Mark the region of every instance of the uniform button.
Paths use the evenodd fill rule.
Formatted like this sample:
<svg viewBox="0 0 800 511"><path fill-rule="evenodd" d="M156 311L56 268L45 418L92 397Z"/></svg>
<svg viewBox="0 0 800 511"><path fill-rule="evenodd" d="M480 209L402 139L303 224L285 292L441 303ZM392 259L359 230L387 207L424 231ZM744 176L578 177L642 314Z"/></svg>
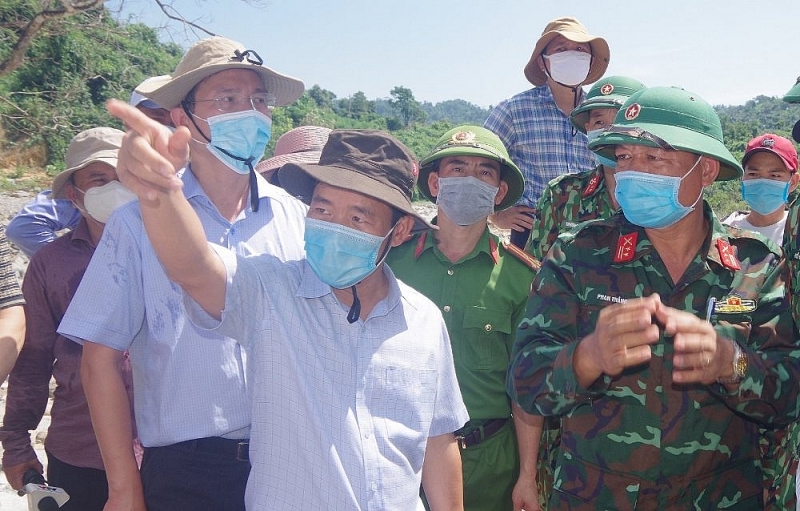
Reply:
<svg viewBox="0 0 800 511"><path fill-rule="evenodd" d="M378 489L378 484L373 482L371 486L371 488L373 491L377 491Z"/></svg>
<svg viewBox="0 0 800 511"><path fill-rule="evenodd" d="M371 433L366 432L368 433L365 433L364 437L367 439L369 439L371 435L369 434Z"/></svg>
<svg viewBox="0 0 800 511"><path fill-rule="evenodd" d="M484 327L485 331L487 332L491 332L492 330L492 325L490 324L486 324Z"/></svg>
<svg viewBox="0 0 800 511"><path fill-rule="evenodd" d="M445 305L443 308L444 312L449 312L451 311L451 307L449 305Z"/></svg>
<svg viewBox="0 0 800 511"><path fill-rule="evenodd" d="M447 274L451 276L454 275L454 270L452 269L448 269L447 272Z"/></svg>

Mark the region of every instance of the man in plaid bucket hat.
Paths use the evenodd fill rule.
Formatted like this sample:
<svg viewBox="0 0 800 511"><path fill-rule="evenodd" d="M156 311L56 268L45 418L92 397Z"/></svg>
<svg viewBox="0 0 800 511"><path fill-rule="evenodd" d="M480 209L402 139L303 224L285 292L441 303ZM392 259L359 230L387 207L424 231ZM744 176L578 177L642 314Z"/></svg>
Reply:
<svg viewBox="0 0 800 511"><path fill-rule="evenodd" d="M250 404L247 359L236 340L195 326L186 318L181 290L167 278L146 235L138 207L122 207L106 225L106 233L60 326L60 333L82 342L87 396L109 479L109 501L121 506L152 511L181 509L242 510L249 471ZM205 239L243 254L264 253L285 261L302 258L305 206L281 189L271 186L254 170L271 135L272 107L289 104L303 93L303 82L267 68L258 53L228 38L212 37L193 44L171 74L143 82L136 91L169 111L177 130L175 134L154 121L147 124L150 140L179 141L191 162L181 161L183 194L200 217ZM145 451L140 472L129 446L132 427L126 397L121 392L119 362L124 351L129 350L135 386L134 402L136 426ZM127 137L139 140L132 128Z"/></svg>
<svg viewBox="0 0 800 511"><path fill-rule="evenodd" d="M446 329L438 308L417 292L398 281L384 261L387 252L407 238L413 230L431 228L410 203L419 167L408 149L386 133L369 130L332 130L317 163L287 163L279 171L280 184L310 206L305 225L306 258L286 264L267 254L246 258L206 241L198 216L184 197L174 173L180 165L168 148L147 144L147 121L125 105L113 104L109 111L135 127L142 137L122 147L122 177L139 195L147 232L169 277L195 301L189 307L193 322L238 340L248 353L252 375L253 419L250 454L253 464L246 497L247 509L415 509L421 483L440 509L461 508L461 472L454 432L468 420L456 379Z"/></svg>

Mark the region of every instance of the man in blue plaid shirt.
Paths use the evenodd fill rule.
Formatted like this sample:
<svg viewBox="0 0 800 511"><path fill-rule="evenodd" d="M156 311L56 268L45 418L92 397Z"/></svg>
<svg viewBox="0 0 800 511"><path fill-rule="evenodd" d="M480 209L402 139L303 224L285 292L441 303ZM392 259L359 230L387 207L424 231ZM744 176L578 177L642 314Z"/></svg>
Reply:
<svg viewBox="0 0 800 511"><path fill-rule="evenodd" d="M524 70L526 77L535 87L503 101L494 108L483 125L498 135L508 149L512 159L523 172L526 182L525 192L517 205L491 216L490 221L499 228L511 229L511 242L523 248L529 235L536 204L548 182L561 174L588 171L596 166L595 156L588 149L586 136L573 128L568 115L580 102L584 94L581 85L594 82L603 75L609 63L610 55L608 44L603 38L590 35L579 21L573 18L560 18L549 22L536 44L531 57Z"/></svg>

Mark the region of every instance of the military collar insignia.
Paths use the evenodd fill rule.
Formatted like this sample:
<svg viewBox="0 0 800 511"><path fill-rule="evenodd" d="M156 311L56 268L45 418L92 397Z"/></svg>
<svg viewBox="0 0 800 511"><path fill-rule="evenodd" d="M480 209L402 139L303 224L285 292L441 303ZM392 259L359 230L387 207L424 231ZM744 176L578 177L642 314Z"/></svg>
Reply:
<svg viewBox="0 0 800 511"><path fill-rule="evenodd" d="M583 198L586 198L592 195L597 189L600 183L600 172L593 174L587 186L582 195Z"/></svg>
<svg viewBox="0 0 800 511"><path fill-rule="evenodd" d="M719 314L751 313L757 309L757 301L750 299L743 299L740 297L735 295L731 295L723 299L717 301L714 305L714 313Z"/></svg>
<svg viewBox="0 0 800 511"><path fill-rule="evenodd" d="M614 89L614 86L610 83L605 83L600 89L600 93L604 95L608 95L612 93Z"/></svg>
<svg viewBox="0 0 800 511"><path fill-rule="evenodd" d="M418 239L414 254L414 259L418 259L424 250L428 232L426 231L421 234Z"/></svg>
<svg viewBox="0 0 800 511"><path fill-rule="evenodd" d="M719 253L721 263L725 267L731 270L740 270L741 266L736 255L735 247L731 246L727 239L721 238L716 239L716 247Z"/></svg>
<svg viewBox="0 0 800 511"><path fill-rule="evenodd" d="M624 118L629 121L631 121L638 117L641 110L639 103L635 103L626 108L624 114Z"/></svg>
<svg viewBox="0 0 800 511"><path fill-rule="evenodd" d="M620 234L614 256L614 263L624 263L632 261L635 255L636 245L638 238L638 232L635 231L628 234Z"/></svg>

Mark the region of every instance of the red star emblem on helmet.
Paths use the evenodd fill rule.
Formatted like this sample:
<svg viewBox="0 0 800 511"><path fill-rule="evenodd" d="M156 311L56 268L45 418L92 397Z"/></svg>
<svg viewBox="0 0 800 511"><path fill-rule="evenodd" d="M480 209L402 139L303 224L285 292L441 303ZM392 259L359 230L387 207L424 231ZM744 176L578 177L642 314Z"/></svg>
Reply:
<svg viewBox="0 0 800 511"><path fill-rule="evenodd" d="M641 108L638 103L634 103L627 108L624 115L625 119L629 121L634 120L640 114Z"/></svg>
<svg viewBox="0 0 800 511"><path fill-rule="evenodd" d="M612 93L614 89L614 88L613 84L607 83L602 86L600 90L601 94L606 95L608 95Z"/></svg>

